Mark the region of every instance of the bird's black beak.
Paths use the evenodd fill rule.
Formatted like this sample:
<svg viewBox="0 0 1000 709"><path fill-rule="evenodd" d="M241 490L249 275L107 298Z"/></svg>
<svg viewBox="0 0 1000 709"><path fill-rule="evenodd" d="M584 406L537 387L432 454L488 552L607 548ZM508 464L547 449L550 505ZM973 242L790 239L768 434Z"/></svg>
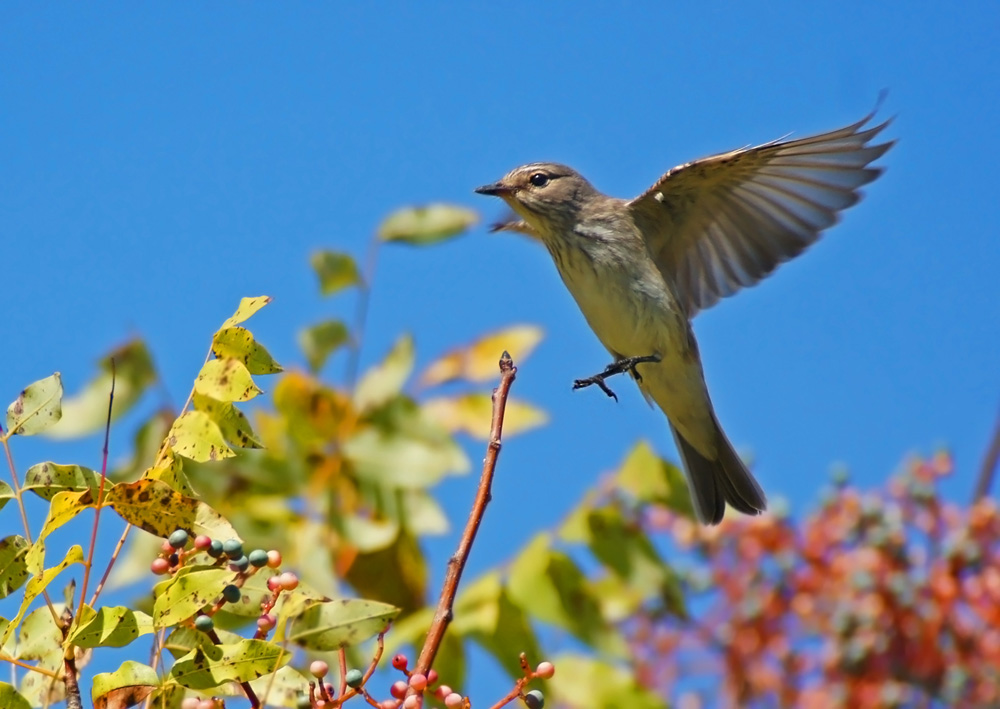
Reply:
<svg viewBox="0 0 1000 709"><path fill-rule="evenodd" d="M502 196L511 192L510 188L498 182L492 184L480 186L474 190L476 193L491 196Z"/></svg>

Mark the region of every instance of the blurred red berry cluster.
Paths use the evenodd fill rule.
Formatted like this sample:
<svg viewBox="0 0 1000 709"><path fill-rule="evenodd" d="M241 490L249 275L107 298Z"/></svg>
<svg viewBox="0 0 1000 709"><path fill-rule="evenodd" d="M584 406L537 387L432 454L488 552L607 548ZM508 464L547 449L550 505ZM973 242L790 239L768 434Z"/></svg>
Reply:
<svg viewBox="0 0 1000 709"><path fill-rule="evenodd" d="M986 499L965 507L943 501L936 484L954 468L951 456L943 454L909 463L882 491L863 493L839 479L813 515L798 522L780 510L758 518L729 516L720 527L706 527L662 509L649 510L649 526L669 533L676 545L690 554L691 568L683 573L690 617L683 619L663 613L641 614L629 630L643 683L674 699L678 706L886 707L935 706L964 707L1000 706L1000 513L994 500Z"/></svg>

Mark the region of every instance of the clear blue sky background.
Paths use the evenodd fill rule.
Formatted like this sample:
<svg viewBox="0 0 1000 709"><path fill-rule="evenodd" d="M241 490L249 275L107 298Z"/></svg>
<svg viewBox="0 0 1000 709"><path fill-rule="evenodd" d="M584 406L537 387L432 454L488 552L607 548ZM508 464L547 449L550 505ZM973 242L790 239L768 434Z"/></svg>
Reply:
<svg viewBox="0 0 1000 709"><path fill-rule="evenodd" d="M775 2L603 6L502 3L485 10L461 5L229 4L37 4L0 4L0 256L4 309L0 325L0 388L9 402L23 385L60 369L70 393L92 375L95 358L135 332L147 338L172 394L183 401L214 329L244 295L270 294L276 299L250 326L286 366L303 363L293 338L299 328L345 308L318 297L307 255L320 246L361 254L380 217L399 205L444 200L475 207L489 222L501 206L471 192L518 164L545 158L570 163L610 195L634 196L675 163L735 147L840 127L871 111L882 88L890 91L879 115L898 117L887 133L901 142L882 162L890 169L819 245L770 279L699 316L695 324L714 401L732 441L755 455L755 472L771 497L786 496L797 513L809 509L835 460L846 463L863 486L878 486L906 455L946 444L956 452L959 473L947 486L951 497L966 500L998 409L1000 389L1000 249L995 212L1000 141L1000 7L990 1L957 5ZM505 446L493 507L473 559L473 572L510 553L539 525L557 522L601 471L613 468L640 435L674 458L665 423L623 380L617 406L597 391L570 392L571 379L598 371L608 359L560 283L545 251L520 237L487 235L483 229L435 249L390 248L380 262L363 361L374 362L402 330L415 331L421 364L453 345L512 322L538 322L548 337L521 369L515 392L551 411L552 424ZM21 469L45 457L99 466L99 441L82 446L23 445L17 453ZM466 478L443 485L445 504L455 519L463 518L474 480ZM132 432L118 428L114 444L124 449ZM452 538L433 548L443 562Z"/></svg>

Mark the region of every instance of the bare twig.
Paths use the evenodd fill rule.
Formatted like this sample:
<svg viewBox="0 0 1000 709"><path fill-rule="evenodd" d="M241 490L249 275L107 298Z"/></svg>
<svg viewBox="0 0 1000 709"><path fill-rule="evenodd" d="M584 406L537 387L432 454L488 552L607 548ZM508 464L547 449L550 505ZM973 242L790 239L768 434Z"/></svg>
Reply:
<svg viewBox="0 0 1000 709"><path fill-rule="evenodd" d="M491 497L491 486L500 449L504 414L509 391L517 372L510 355L506 351L502 354L499 364L501 375L500 383L493 393L493 405L490 437L475 500L456 552L449 561L441 594L433 620L413 671L425 675L429 672L453 615L453 605L459 583L476 535Z"/></svg>
<svg viewBox="0 0 1000 709"><path fill-rule="evenodd" d="M82 607L85 602L89 584L97 542L97 536L107 477L107 465L109 454L109 442L116 376L116 366L114 358L111 358L111 385L109 395L107 416L102 459L101 476L96 503L95 514L87 559L84 569L83 579L81 587L80 601L81 607L77 609L77 618L79 618Z"/></svg>
<svg viewBox="0 0 1000 709"><path fill-rule="evenodd" d="M999 414L991 441L983 460L980 470L973 496L973 502L976 502L986 497L989 493L997 467L998 461L1000 461L1000 416Z"/></svg>

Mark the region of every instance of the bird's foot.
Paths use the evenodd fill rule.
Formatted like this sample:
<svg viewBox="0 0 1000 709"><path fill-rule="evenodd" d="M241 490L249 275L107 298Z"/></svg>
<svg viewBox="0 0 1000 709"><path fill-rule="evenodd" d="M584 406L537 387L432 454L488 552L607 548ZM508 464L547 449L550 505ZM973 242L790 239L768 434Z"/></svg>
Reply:
<svg viewBox="0 0 1000 709"><path fill-rule="evenodd" d="M609 377L627 372L631 373L637 382L641 382L642 379L635 366L642 363L660 362L662 358L658 355L647 355L622 358L607 366L601 373L586 378L574 380L573 390L584 388L595 384L608 396L617 400L617 395L606 385L605 380Z"/></svg>

